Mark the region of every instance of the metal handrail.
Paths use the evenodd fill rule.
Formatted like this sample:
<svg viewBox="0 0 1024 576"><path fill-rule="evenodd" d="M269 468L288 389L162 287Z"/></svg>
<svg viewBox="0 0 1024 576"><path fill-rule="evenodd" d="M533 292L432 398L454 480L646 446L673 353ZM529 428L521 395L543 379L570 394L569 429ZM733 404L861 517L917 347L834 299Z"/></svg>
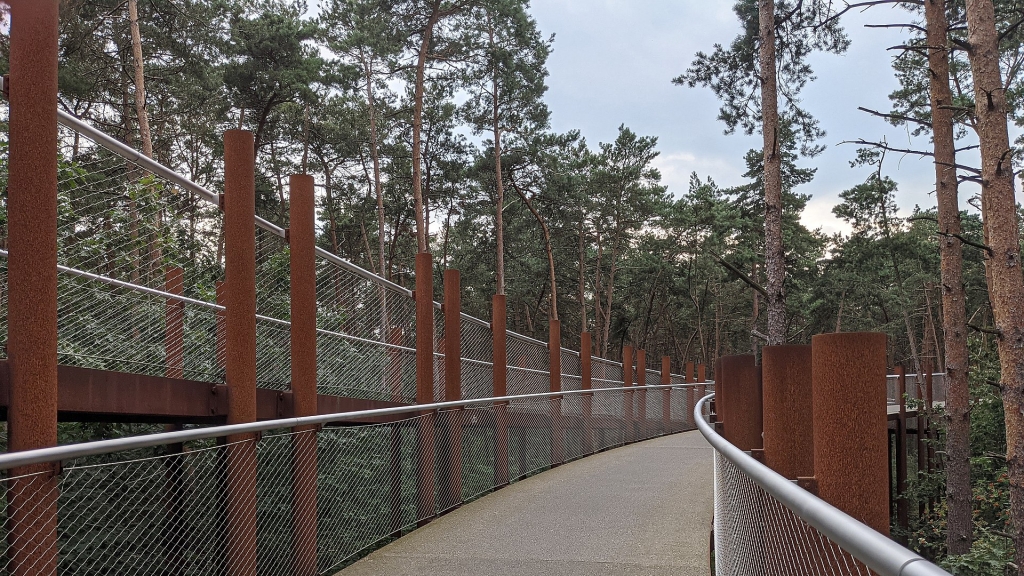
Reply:
<svg viewBox="0 0 1024 576"><path fill-rule="evenodd" d="M128 437L0 454L0 470L8 470L15 467L59 461L120 451L173 444L205 439L217 438L238 434L253 434L277 429L326 424L368 418L427 412L525 400L543 399L611 392L631 392L647 389L682 389L690 387L715 385L710 381L700 383L617 388L600 388L485 398L411 405L313 416L288 418Z"/></svg>
<svg viewBox="0 0 1024 576"><path fill-rule="evenodd" d="M795 484L735 446L716 432L703 416L704 404L715 396L709 394L696 403L694 410L694 420L700 432L718 453L728 460L772 497L857 559L881 576L950 576L949 573Z"/></svg>

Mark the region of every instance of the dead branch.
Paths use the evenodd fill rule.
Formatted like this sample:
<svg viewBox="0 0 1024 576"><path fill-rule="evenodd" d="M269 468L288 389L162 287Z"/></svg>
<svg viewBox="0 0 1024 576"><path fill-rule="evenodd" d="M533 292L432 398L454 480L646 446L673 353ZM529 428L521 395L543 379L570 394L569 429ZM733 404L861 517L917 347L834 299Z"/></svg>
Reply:
<svg viewBox="0 0 1024 576"><path fill-rule="evenodd" d="M857 107L858 110L877 116L892 120L900 120L914 123L931 128L932 123L915 118L899 114L885 113L880 112L863 107Z"/></svg>

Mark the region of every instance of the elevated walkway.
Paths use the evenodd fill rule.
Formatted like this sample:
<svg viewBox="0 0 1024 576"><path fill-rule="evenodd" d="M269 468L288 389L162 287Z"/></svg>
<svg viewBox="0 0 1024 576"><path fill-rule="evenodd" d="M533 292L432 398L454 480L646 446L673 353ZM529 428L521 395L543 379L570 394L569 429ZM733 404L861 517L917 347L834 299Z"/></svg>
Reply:
<svg viewBox="0 0 1024 576"><path fill-rule="evenodd" d="M370 555L341 572L339 576L418 576L431 573L455 576L525 576L532 575L587 576L635 575L652 576L705 576L709 574L709 540L713 507L713 450L697 431L662 437L600 453L534 476L488 495L438 519Z"/></svg>

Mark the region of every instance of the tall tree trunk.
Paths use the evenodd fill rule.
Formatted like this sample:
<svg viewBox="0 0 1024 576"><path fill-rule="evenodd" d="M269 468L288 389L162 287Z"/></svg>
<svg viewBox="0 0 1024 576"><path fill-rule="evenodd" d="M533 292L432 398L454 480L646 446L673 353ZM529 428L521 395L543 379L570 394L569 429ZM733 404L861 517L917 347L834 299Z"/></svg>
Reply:
<svg viewBox="0 0 1024 576"><path fill-rule="evenodd" d="M422 138L423 114L425 87L425 70L435 25L440 17L441 0L435 0L431 5L431 11L422 33L415 71L412 137L413 174L412 179L416 228L417 246L419 252L427 252L428 248L422 184Z"/></svg>
<svg viewBox="0 0 1024 576"><path fill-rule="evenodd" d="M128 10L132 42L133 64L133 71L135 90L135 104L139 127L140 136L144 155L149 158L153 158L153 148L146 106L146 99L144 69L144 63L140 30L138 20L137 0L128 0Z"/></svg>
<svg viewBox="0 0 1024 576"><path fill-rule="evenodd" d="M777 95L775 32L775 9L774 0L758 0L759 7L761 95L765 200L765 255L767 326L768 345L781 345L785 343L786 333L784 281L785 275L785 257L782 234L782 203L781 156L778 137L779 123Z"/></svg>
<svg viewBox="0 0 1024 576"><path fill-rule="evenodd" d="M606 351L607 347L603 345L602 315L601 294L601 271L603 251L603 247L601 241L601 229L600 220L598 220L596 228L596 241L597 249L595 269L594 302L595 311L594 346L602 358L607 358Z"/></svg>
<svg viewBox="0 0 1024 576"><path fill-rule="evenodd" d="M370 131L370 153L373 166L373 184L375 193L378 225L378 237L379 267L381 276L385 277L386 262L385 251L385 218L383 194L380 164L377 120L376 116L375 95L373 89L373 72L372 61L363 51L362 56L367 92L368 111Z"/></svg>
<svg viewBox="0 0 1024 576"><path fill-rule="evenodd" d="M1022 424L1024 405L1024 281L1021 270L1019 231L1013 183L1012 151L1008 135L1006 94L1002 83L993 2L989 0L966 0L968 30L969 56L973 79L982 166L982 213L986 242L992 251L992 256L986 260L986 273L995 326L999 333L998 348L1000 361L1007 447L1007 461L1010 489L1011 517L1014 527L1015 559L1019 574L1024 575L1024 442Z"/></svg>
<svg viewBox="0 0 1024 576"><path fill-rule="evenodd" d="M549 228L545 220L542 216L535 208L524 193L513 180L511 183L513 188L517 193L540 224L544 240L546 253L548 261L550 287L551 291L550 298L550 313L549 318L558 321L557 302L557 293L556 272Z"/></svg>

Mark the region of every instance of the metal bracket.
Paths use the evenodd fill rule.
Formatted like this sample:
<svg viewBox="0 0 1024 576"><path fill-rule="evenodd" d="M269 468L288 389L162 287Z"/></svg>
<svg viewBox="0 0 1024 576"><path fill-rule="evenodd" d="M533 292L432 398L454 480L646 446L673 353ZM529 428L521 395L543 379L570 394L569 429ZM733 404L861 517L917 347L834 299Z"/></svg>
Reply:
<svg viewBox="0 0 1024 576"><path fill-rule="evenodd" d="M218 194L218 208L222 211L224 211L225 207L225 196L223 193L219 193L221 194Z"/></svg>
<svg viewBox="0 0 1024 576"><path fill-rule="evenodd" d="M759 462L763 463L765 462L764 451L763 449L751 449L750 454L753 458Z"/></svg>
<svg viewBox="0 0 1024 576"><path fill-rule="evenodd" d="M798 477L796 481L797 481L798 486L817 496L818 494L818 485L816 477Z"/></svg>
<svg viewBox="0 0 1024 576"><path fill-rule="evenodd" d="M290 236L290 227L286 227L288 228L284 228L284 238L286 243L290 244L291 237Z"/></svg>

